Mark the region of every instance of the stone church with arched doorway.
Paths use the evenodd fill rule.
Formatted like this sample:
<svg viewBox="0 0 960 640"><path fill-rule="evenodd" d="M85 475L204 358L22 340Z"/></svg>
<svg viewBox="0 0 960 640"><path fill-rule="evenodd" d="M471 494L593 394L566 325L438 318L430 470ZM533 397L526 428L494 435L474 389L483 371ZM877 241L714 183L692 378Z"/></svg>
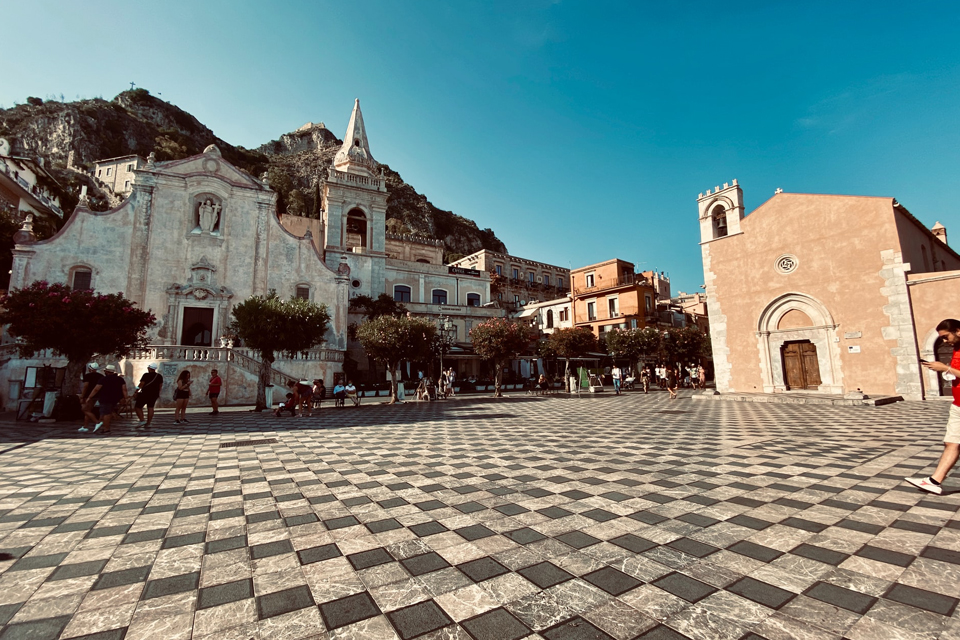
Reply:
<svg viewBox="0 0 960 640"><path fill-rule="evenodd" d="M938 343L935 325L945 317L960 317L960 256L946 244L946 229L939 223L930 230L893 198L878 197L777 193L747 216L744 212L742 191L736 180L698 196L703 264L717 386L720 393L808 393L841 395L859 391L876 395L899 395L911 399L949 396L949 388L935 373L921 369L919 359L949 359L949 353Z"/></svg>

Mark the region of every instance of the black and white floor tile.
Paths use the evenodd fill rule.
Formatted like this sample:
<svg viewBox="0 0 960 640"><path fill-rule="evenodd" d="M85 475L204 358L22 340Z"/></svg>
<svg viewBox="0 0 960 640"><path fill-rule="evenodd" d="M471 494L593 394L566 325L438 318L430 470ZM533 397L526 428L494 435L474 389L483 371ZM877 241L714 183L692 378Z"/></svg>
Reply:
<svg viewBox="0 0 960 640"><path fill-rule="evenodd" d="M0 424L0 639L344 639L515 640L747 639L960 640L960 623L955 619L960 589L960 490L948 480L943 497L920 493L901 479L933 470L947 414L946 403L903 403L880 408L675 401L655 392L649 396L464 398L447 402L338 409L325 407L312 418L280 418L232 410L215 417L193 412L184 426L161 414L149 431L122 422L109 437L86 436L61 427Z"/></svg>

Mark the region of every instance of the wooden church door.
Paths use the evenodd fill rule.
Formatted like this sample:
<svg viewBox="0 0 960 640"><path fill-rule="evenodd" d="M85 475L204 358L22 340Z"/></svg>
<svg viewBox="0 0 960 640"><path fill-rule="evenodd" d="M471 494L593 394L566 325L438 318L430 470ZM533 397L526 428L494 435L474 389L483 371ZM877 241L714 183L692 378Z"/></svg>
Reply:
<svg viewBox="0 0 960 640"><path fill-rule="evenodd" d="M816 346L809 341L784 343L781 352L784 367L785 381L787 390L794 390L801 389L814 390L818 389L821 382Z"/></svg>

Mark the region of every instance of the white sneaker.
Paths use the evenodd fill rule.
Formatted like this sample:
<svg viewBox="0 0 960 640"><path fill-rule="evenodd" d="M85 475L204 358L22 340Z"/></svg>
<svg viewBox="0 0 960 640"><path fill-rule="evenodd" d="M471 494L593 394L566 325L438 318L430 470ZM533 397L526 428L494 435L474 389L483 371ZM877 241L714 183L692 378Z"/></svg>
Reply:
<svg viewBox="0 0 960 640"><path fill-rule="evenodd" d="M942 494L942 487L931 482L930 477L925 477L923 478L904 478L907 482L925 491L938 495Z"/></svg>
<svg viewBox="0 0 960 640"><path fill-rule="evenodd" d="M138 428L143 427L147 425L147 421L146 420L143 420L139 421L137 426Z"/></svg>
<svg viewBox="0 0 960 640"><path fill-rule="evenodd" d="M98 422L95 426L93 430L94 434L95 433L103 426L103 422Z"/></svg>
<svg viewBox="0 0 960 640"><path fill-rule="evenodd" d="M84 427L81 427L77 430L81 433L86 433L90 431L88 428Z"/></svg>

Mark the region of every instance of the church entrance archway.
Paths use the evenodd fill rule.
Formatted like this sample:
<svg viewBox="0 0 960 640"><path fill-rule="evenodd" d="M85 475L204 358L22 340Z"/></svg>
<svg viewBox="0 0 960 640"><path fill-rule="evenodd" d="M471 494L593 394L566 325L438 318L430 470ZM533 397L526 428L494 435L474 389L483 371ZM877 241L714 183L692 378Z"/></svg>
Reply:
<svg viewBox="0 0 960 640"><path fill-rule="evenodd" d="M785 385L787 390L818 390L821 382L816 346L808 340L786 342L781 348L781 356L783 364Z"/></svg>
<svg viewBox="0 0 960 640"><path fill-rule="evenodd" d="M833 394L843 393L841 366L837 335L837 325L824 305L810 296L799 293L791 293L780 296L768 304L759 317L757 334L764 393L783 391L816 391Z"/></svg>

